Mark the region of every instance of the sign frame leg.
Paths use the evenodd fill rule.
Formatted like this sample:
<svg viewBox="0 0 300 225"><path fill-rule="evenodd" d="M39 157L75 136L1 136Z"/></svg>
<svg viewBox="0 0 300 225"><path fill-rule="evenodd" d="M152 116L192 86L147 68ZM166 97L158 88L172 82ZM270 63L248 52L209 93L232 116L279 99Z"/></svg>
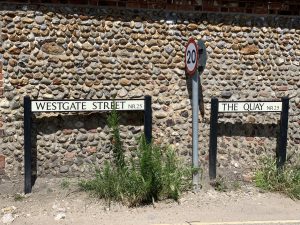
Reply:
<svg viewBox="0 0 300 225"><path fill-rule="evenodd" d="M25 96L24 99L24 192L25 194L30 193L31 193L32 189L32 167L31 169L32 161L32 154L31 133L31 116L32 112L31 111L31 100L29 96Z"/></svg>

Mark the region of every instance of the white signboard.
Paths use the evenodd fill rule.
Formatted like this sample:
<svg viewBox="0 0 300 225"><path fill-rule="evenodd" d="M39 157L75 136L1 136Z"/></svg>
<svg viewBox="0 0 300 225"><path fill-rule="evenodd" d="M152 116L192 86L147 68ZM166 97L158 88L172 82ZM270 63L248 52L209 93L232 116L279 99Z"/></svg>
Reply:
<svg viewBox="0 0 300 225"><path fill-rule="evenodd" d="M140 100L32 100L31 104L31 108L32 112L69 112L90 111L109 111L114 108L117 110L145 110L144 98Z"/></svg>
<svg viewBox="0 0 300 225"><path fill-rule="evenodd" d="M237 112L281 112L282 110L282 102L254 102L248 101L250 102L219 102L218 107L218 112L222 113Z"/></svg>

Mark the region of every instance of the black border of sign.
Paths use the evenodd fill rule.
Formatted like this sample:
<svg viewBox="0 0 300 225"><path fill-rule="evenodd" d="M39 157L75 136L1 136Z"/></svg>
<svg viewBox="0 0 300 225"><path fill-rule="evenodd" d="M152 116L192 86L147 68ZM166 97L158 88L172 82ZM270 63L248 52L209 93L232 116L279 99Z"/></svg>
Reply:
<svg viewBox="0 0 300 225"><path fill-rule="evenodd" d="M185 47L185 56L184 60L186 72L191 76L193 76L197 69L198 65L198 45L194 39L195 38L190 38L188 42ZM188 45L190 44L193 43L196 47L196 62L194 70L191 71L187 70L186 57L186 53Z"/></svg>
<svg viewBox="0 0 300 225"><path fill-rule="evenodd" d="M142 101L144 100L145 102L145 99L98 99L100 100L94 99L87 99L89 100L81 99L58 99L60 100L52 99L48 99L44 100L31 100L31 104L32 102L45 101L134 101L138 100ZM32 111L32 113L50 113L50 112L54 113L71 112L69 113L88 112L96 112L107 111L111 111L109 110L86 110L70 111L66 110L64 111ZM140 109L126 110L116 110L119 111L144 111L146 107L146 105L144 102L144 109Z"/></svg>
<svg viewBox="0 0 300 225"><path fill-rule="evenodd" d="M218 113L261 113L266 112L271 113L278 112L282 112L282 110L277 110L275 111L234 111L222 112L224 111L220 112L218 110ZM236 103L251 102L281 102L282 104L282 101L270 101L272 100L266 101L256 101L250 100L252 101L218 101L218 103Z"/></svg>
<svg viewBox="0 0 300 225"><path fill-rule="evenodd" d="M211 109L210 128L209 151L209 178L212 180L216 179L217 154L217 144L218 122L218 110L219 102L217 98L213 97L211 100ZM269 112L281 112L280 121L280 131L279 135L278 148L276 152L277 166L278 168L282 168L286 160L287 135L288 127L289 103L289 97L281 97L282 107L282 111L266 111ZM244 111L240 112L234 111L232 112L219 112L222 113L253 113L250 111ZM239 102L260 102L258 101L236 101ZM260 101L263 102L281 102L279 101ZM229 102L235 102L233 101L226 101ZM225 100L220 102L226 102ZM258 111L261 112L263 111Z"/></svg>
<svg viewBox="0 0 300 225"><path fill-rule="evenodd" d="M31 103L32 101L29 96L25 96L24 99L24 190L25 194L31 193L33 184L32 173L32 152L31 133L32 133L31 129L32 125L32 113L60 113L69 112L73 113L84 112L91 112L110 111L108 110L82 111L46 111L32 112L31 107ZM121 110L124 111L144 111L144 133L147 144L151 143L152 139L152 97L148 95L144 96L144 109L136 110ZM77 99L72 99L68 100L66 99L56 100L52 100L49 99L45 100L32 100L35 101L81 101ZM129 101L132 100L143 100L143 99L104 99L102 101L125 100ZM91 99L87 100L81 99L83 101L98 101ZM101 101L103 99L98 99Z"/></svg>

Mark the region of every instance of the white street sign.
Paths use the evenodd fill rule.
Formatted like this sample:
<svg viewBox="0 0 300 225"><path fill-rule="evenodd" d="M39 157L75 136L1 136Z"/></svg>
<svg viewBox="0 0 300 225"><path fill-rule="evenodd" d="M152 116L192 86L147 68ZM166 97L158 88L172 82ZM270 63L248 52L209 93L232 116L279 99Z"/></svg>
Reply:
<svg viewBox="0 0 300 225"><path fill-rule="evenodd" d="M219 102L218 107L219 109L217 110L221 113L238 112L281 112L282 110L282 102L275 102L277 101L271 102L254 102L248 101L250 102Z"/></svg>
<svg viewBox="0 0 300 225"><path fill-rule="evenodd" d="M32 100L31 104L32 112L70 112L91 111L109 111L114 108L117 110L145 110L144 100L142 99L140 100Z"/></svg>

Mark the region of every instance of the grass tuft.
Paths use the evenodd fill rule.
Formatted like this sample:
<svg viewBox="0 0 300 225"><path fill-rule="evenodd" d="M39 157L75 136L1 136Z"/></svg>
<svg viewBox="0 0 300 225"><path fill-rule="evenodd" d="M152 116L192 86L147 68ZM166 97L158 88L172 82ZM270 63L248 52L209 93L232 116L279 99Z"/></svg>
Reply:
<svg viewBox="0 0 300 225"><path fill-rule="evenodd" d="M282 168L278 169L277 167L276 160L271 158L265 158L261 161L262 165L260 169L255 173L255 180L256 186L266 191L277 192L283 193L290 197L294 199L300 199L300 165L295 165L287 164Z"/></svg>

